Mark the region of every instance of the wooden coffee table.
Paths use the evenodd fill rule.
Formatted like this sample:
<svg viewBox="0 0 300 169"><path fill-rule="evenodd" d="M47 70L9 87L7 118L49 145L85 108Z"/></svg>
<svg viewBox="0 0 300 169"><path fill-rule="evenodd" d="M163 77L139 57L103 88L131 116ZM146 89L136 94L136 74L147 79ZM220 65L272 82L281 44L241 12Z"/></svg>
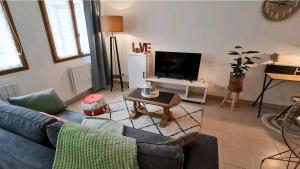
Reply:
<svg viewBox="0 0 300 169"><path fill-rule="evenodd" d="M159 96L155 98L146 98L141 95L141 88L137 88L129 91L125 93L125 100L133 101L133 109L131 114L130 117L134 119L138 117L143 114L159 118L161 118L160 125L162 127L166 127L169 120L170 121L174 119L174 118L170 109L171 108L177 105L181 102L181 100L180 96L174 93L160 91ZM148 112L145 107L141 104L147 104L159 106L163 108L163 114L159 114L154 112Z"/></svg>

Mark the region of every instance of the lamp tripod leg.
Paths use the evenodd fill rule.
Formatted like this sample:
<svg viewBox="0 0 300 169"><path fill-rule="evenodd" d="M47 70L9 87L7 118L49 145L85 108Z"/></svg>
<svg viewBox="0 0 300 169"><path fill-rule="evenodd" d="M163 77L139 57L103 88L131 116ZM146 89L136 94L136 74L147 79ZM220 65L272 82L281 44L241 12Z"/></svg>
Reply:
<svg viewBox="0 0 300 169"><path fill-rule="evenodd" d="M116 50L117 62L118 66L119 76L121 85L121 89L123 92L123 81L122 76L120 63L118 50L117 41L116 37L114 37L114 41Z"/></svg>
<svg viewBox="0 0 300 169"><path fill-rule="evenodd" d="M111 65L110 69L111 83L111 89L110 89L112 93L113 83L113 59L112 46L112 42L113 38L112 40L113 37L110 37L110 67Z"/></svg>

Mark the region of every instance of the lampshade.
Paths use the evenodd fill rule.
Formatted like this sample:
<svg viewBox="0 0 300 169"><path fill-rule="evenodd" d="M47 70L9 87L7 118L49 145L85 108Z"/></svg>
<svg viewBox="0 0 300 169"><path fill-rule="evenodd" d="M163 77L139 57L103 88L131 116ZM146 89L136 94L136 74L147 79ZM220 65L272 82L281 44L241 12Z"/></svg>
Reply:
<svg viewBox="0 0 300 169"><path fill-rule="evenodd" d="M104 32L123 32L123 16L100 16L101 31Z"/></svg>

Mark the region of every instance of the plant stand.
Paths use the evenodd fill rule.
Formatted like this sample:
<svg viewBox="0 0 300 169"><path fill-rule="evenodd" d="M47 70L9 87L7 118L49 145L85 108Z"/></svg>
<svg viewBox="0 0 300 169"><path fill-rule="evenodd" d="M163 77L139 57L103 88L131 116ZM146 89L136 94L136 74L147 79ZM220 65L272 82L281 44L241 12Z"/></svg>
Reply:
<svg viewBox="0 0 300 169"><path fill-rule="evenodd" d="M223 106L225 102L227 102L231 103L231 111L234 111L236 107L237 105L238 107L239 96L240 92L234 92L229 89L228 88L228 92L227 94L222 101L220 105L221 106Z"/></svg>

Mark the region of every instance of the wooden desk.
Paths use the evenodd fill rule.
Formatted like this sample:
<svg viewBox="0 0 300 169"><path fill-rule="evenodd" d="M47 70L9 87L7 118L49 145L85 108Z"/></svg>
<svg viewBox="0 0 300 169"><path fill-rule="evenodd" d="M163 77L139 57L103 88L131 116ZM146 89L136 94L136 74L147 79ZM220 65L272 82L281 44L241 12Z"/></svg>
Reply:
<svg viewBox="0 0 300 169"><path fill-rule="evenodd" d="M291 81L295 81L300 82L300 75L290 75L282 74L270 73L266 73L266 75L270 78L274 80L278 80Z"/></svg>
<svg viewBox="0 0 300 169"><path fill-rule="evenodd" d="M261 113L261 109L264 95L265 91L266 91L286 81L289 81L300 82L300 67L293 66L275 65L266 65L265 71L265 75L264 79L263 86L262 90L260 94L257 98L252 105L253 106L255 106L259 99L260 99L259 109L258 110L257 117L260 117ZM274 85L270 87L269 87L271 83L274 80L279 80L281 81ZM269 80L266 84L267 79L269 79Z"/></svg>

